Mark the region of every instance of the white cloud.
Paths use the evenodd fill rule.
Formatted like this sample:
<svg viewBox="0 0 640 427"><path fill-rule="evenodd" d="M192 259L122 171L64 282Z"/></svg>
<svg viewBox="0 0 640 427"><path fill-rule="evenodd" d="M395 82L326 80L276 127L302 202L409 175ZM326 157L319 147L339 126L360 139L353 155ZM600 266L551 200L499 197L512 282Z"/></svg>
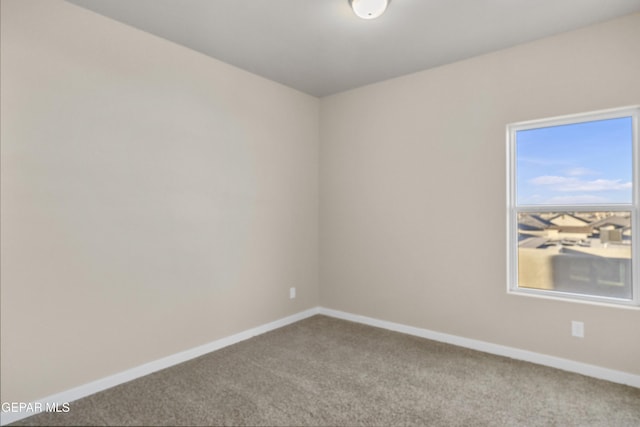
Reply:
<svg viewBox="0 0 640 427"><path fill-rule="evenodd" d="M573 179L565 177L558 176L540 176L530 180L531 183L537 185L546 185L563 184Z"/></svg>
<svg viewBox="0 0 640 427"><path fill-rule="evenodd" d="M584 192L603 191L626 190L632 188L632 183L619 180L599 179L587 181L574 177L552 176L539 176L528 181L535 185L542 185L553 191L568 192Z"/></svg>
<svg viewBox="0 0 640 427"><path fill-rule="evenodd" d="M528 204L527 203L533 204L542 203L544 202L544 198L543 196L538 194L534 194L526 197L523 197L522 200L518 199L520 203Z"/></svg>
<svg viewBox="0 0 640 427"><path fill-rule="evenodd" d="M591 169L580 167L574 167L576 168L572 168L565 171L565 174L569 176L578 176L593 175L597 175L601 174L597 171Z"/></svg>
<svg viewBox="0 0 640 427"><path fill-rule="evenodd" d="M522 156L518 156L518 161L530 164L541 166L566 166L564 167L570 166L570 162L564 160L547 158L543 158Z"/></svg>
<svg viewBox="0 0 640 427"><path fill-rule="evenodd" d="M603 197L592 195L571 195L567 196L558 196L545 200L545 204L556 205L570 205L591 204L595 204L610 203L611 201Z"/></svg>

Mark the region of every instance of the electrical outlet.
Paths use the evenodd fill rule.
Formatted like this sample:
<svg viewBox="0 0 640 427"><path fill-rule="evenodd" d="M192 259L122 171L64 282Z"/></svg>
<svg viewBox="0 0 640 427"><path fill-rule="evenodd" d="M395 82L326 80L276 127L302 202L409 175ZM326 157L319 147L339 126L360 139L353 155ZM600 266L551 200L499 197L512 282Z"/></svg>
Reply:
<svg viewBox="0 0 640 427"><path fill-rule="evenodd" d="M296 289L295 287L291 287L289 291L289 295L290 299L295 299L296 297Z"/></svg>
<svg viewBox="0 0 640 427"><path fill-rule="evenodd" d="M578 321L573 321L572 320L571 325L572 336L582 338L584 337L584 322Z"/></svg>

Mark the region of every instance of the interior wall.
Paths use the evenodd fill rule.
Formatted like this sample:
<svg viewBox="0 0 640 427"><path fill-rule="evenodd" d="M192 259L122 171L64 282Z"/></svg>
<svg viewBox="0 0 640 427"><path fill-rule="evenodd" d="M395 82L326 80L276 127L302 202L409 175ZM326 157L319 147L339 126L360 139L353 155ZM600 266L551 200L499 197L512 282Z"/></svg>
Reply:
<svg viewBox="0 0 640 427"><path fill-rule="evenodd" d="M320 297L322 306L361 315L536 352L640 375L640 310L511 295L507 295L506 206L506 125L514 122L630 105L640 104L640 13L490 54L331 96L321 100L321 193L321 280ZM570 321L585 321L585 339L571 337Z"/></svg>
<svg viewBox="0 0 640 427"><path fill-rule="evenodd" d="M1 158L2 232L1 263L1 401L32 401L290 315L318 305L318 99L251 74L60 0L1 0ZM297 299L289 300L289 287L297 287Z"/></svg>
<svg viewBox="0 0 640 427"><path fill-rule="evenodd" d="M1 0L1 144L1 400L29 402L317 305L640 374L640 311L506 295L505 125L510 122L640 103L640 58L635 51L640 37L640 14L510 49L318 100L62 1L54 0ZM320 170L321 270L322 288L318 287L318 163ZM570 338L570 320L585 321L586 338ZM297 299L288 300L288 287L297 286Z"/></svg>

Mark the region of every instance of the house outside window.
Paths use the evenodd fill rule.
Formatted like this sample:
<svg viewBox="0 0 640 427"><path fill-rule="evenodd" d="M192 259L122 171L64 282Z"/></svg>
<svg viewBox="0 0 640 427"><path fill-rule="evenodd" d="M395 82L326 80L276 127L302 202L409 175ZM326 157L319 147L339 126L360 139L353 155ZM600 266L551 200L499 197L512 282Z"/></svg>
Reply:
<svg viewBox="0 0 640 427"><path fill-rule="evenodd" d="M617 109L511 124L507 128L508 194L508 292L518 294L635 306L640 305L638 238L638 205L639 201L638 166L638 121L640 107L628 107Z"/></svg>

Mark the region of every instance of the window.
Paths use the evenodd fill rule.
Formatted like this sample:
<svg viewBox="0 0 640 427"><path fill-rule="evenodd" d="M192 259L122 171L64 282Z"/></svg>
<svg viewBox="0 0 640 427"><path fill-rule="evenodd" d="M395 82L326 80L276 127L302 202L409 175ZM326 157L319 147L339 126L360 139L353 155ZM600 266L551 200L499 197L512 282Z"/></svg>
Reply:
<svg viewBox="0 0 640 427"><path fill-rule="evenodd" d="M640 305L638 247L638 206L639 202L638 165L638 120L640 108L634 107L511 124L507 127L508 143L508 291L514 293L629 305Z"/></svg>

